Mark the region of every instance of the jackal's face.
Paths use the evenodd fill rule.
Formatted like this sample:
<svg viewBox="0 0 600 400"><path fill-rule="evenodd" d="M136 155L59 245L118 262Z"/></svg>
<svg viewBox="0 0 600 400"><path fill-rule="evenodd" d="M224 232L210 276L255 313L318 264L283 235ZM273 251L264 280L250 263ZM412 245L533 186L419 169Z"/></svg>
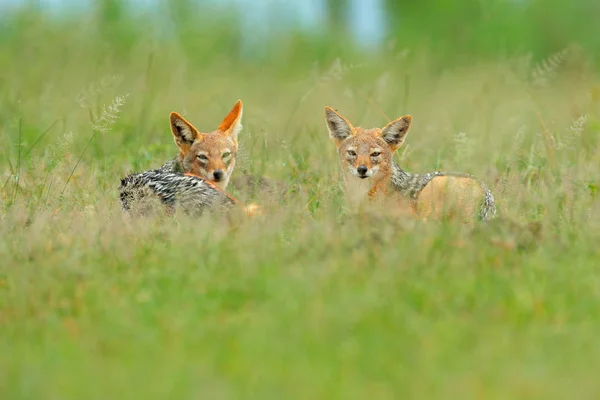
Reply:
<svg viewBox="0 0 600 400"><path fill-rule="evenodd" d="M172 112L170 116L171 129L180 152L178 159L183 167L183 172L199 176L214 183L222 189L226 188L235 166L236 155L238 148L238 135L242 127L241 123L242 113L242 102L238 101L216 130L206 133L198 131L195 127L176 112Z"/></svg>
<svg viewBox="0 0 600 400"><path fill-rule="evenodd" d="M402 145L411 123L411 116L405 116L394 121L382 128L365 129L353 126L347 119L330 107L326 107L325 114L330 137L337 146L342 171L346 174L357 179L368 179L372 178L377 181L390 176L393 170L393 154Z"/></svg>

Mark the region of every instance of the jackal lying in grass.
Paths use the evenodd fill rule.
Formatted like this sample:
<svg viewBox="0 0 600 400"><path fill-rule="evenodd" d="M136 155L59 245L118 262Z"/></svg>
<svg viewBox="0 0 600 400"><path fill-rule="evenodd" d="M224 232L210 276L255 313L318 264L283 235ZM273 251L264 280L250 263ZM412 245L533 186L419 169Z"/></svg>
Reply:
<svg viewBox="0 0 600 400"><path fill-rule="evenodd" d="M145 215L151 213L157 205L162 205L168 213L173 213L177 208L181 208L187 215L198 216L207 211L218 212L226 211L240 204L237 200L212 183L196 176L167 172L157 169L129 175L121 180L121 184L119 188L120 199L123 210L133 215ZM250 217L260 213L259 207L253 203L243 208Z"/></svg>
<svg viewBox="0 0 600 400"><path fill-rule="evenodd" d="M177 157L163 165L160 170L166 172L187 173L198 176L217 185L221 189L225 190L228 184L236 164L236 156L238 148L238 135L242 128L241 122L243 110L242 101L238 100L230 112L223 120L217 129L208 133L198 131L195 127L176 112L170 113L170 126L175 142L180 150Z"/></svg>
<svg viewBox="0 0 600 400"><path fill-rule="evenodd" d="M412 121L411 116L405 116L391 122L382 128L365 129L353 126L350 121L330 107L325 107L325 115L329 134L337 148L345 186L345 194L352 207L357 207L366 199L380 203L389 213L407 215L425 219L439 219L449 217L457 217L464 222L472 221L476 213L481 220L488 220L495 217L496 209L493 195L487 187L470 175L461 173L432 172L424 174L415 174L402 170L393 159L394 153L403 143Z"/></svg>
<svg viewBox="0 0 600 400"><path fill-rule="evenodd" d="M242 103L239 99L233 108L215 131L208 133L201 133L180 115L174 112L170 116L170 124L174 139L179 149L179 155L158 169L132 174L122 179L119 189L120 199L123 209L130 214L148 214L157 204L157 198L169 213L178 208L183 209L187 214L198 215L210 209L228 209L239 202L224 191L228 184L235 165L235 159L238 146L237 135L241 129ZM252 204L244 208L248 215L259 214L258 206Z"/></svg>

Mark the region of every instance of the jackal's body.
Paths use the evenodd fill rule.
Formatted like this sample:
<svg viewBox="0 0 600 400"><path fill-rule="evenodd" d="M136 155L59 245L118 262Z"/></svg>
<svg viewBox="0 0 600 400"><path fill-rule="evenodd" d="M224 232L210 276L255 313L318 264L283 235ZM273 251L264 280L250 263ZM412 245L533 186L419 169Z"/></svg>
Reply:
<svg viewBox="0 0 600 400"><path fill-rule="evenodd" d="M123 208L126 212L136 215L147 214L157 206L157 200L165 207L168 212L174 212L176 208L181 208L188 214L196 216L200 215L207 211L219 208L228 208L234 205L235 201L221 190L210 183L200 178L157 169L133 174L122 179L119 189L120 200Z"/></svg>
<svg viewBox="0 0 600 400"><path fill-rule="evenodd" d="M423 174L417 174L404 171L394 162L393 167L393 172L390 180L390 184L392 188L400 193L408 199L413 207L418 208L419 198L424 189L437 177L449 177L464 178L470 180L477 181L473 175L457 172L444 172L436 171ZM485 183L478 181L479 186L481 187L482 195L480 202L478 215L481 220L490 220L496 216L496 210L495 201L493 195Z"/></svg>
<svg viewBox="0 0 600 400"><path fill-rule="evenodd" d="M174 139L179 149L179 155L157 169L132 174L122 179L119 189L120 199L123 209L130 214L149 214L157 204L171 212L178 208L183 209L187 214L198 215L216 208L227 209L237 201L224 192L234 168L237 149L237 136L241 129L242 103L238 101L216 130L208 133L202 133L175 111L170 116L170 124Z"/></svg>
<svg viewBox="0 0 600 400"><path fill-rule="evenodd" d="M438 219L447 216L456 216L466 222L477 216L481 219L486 220L494 217L496 213L493 195L485 185L470 175L462 173L431 172L424 174L415 174L404 171L393 161L393 154L403 143L412 121L412 116L407 116L394 120L382 128L368 128L354 127L349 120L330 107L326 107L325 114L330 137L336 145L345 185L346 196L355 207L364 200L374 200L379 203L381 211L390 211L392 215L411 215L426 219Z"/></svg>

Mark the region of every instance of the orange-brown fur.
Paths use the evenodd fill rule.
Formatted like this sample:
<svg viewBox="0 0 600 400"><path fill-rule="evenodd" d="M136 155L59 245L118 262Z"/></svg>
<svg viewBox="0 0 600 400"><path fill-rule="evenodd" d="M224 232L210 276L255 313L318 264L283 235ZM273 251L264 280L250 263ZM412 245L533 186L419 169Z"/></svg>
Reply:
<svg viewBox="0 0 600 400"><path fill-rule="evenodd" d="M338 149L338 156L354 169L362 165L366 166L371 171L375 171L372 177L374 186L381 188L385 186L391 175L392 171L392 156L393 152L390 148L381 138L381 129L364 129L359 127L354 129L351 137L339 144ZM349 168L345 173L349 178L354 177L352 172ZM349 150L357 154L353 156L348 153Z"/></svg>
<svg viewBox="0 0 600 400"><path fill-rule="evenodd" d="M220 189L225 189L235 166L236 155L238 148L237 136L241 129L242 107L242 101L238 101L216 130L207 133L198 131L195 127L176 112L172 112L170 116L170 123L175 142L179 148L177 162L181 165L183 172L198 176L217 185Z"/></svg>
<svg viewBox="0 0 600 400"><path fill-rule="evenodd" d="M483 189L475 179L456 176L439 176L432 179L419 193L415 203L392 187L391 182L394 172L393 154L402 144L412 121L411 115L392 121L383 128L366 129L354 126L344 117L331 108L326 106L325 113L330 136L336 145L346 188L346 197L355 207L365 199L390 215L412 217L426 219L439 219L443 217L458 217L465 222L475 215L483 194ZM361 174L359 168L368 170L365 174Z"/></svg>

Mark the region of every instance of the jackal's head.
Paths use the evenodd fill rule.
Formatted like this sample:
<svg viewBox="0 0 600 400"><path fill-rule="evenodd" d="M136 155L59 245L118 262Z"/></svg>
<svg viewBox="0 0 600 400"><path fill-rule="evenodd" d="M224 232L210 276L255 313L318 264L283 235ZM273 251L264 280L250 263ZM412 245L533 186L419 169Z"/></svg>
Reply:
<svg viewBox="0 0 600 400"><path fill-rule="evenodd" d="M236 155L238 148L238 135L242 128L241 122L242 116L242 101L238 101L216 130L208 133L200 132L190 123L175 111L170 114L170 124L174 139L180 151L178 159L183 167L183 172L199 176L214 183L222 189L226 188L235 166Z"/></svg>
<svg viewBox="0 0 600 400"><path fill-rule="evenodd" d="M413 118L409 115L402 117L391 122L382 128L365 129L353 126L347 119L330 107L325 107L325 114L329 135L337 147L343 173L348 173L357 178L363 179L374 178L378 180L390 176L393 170L393 154L403 143Z"/></svg>

